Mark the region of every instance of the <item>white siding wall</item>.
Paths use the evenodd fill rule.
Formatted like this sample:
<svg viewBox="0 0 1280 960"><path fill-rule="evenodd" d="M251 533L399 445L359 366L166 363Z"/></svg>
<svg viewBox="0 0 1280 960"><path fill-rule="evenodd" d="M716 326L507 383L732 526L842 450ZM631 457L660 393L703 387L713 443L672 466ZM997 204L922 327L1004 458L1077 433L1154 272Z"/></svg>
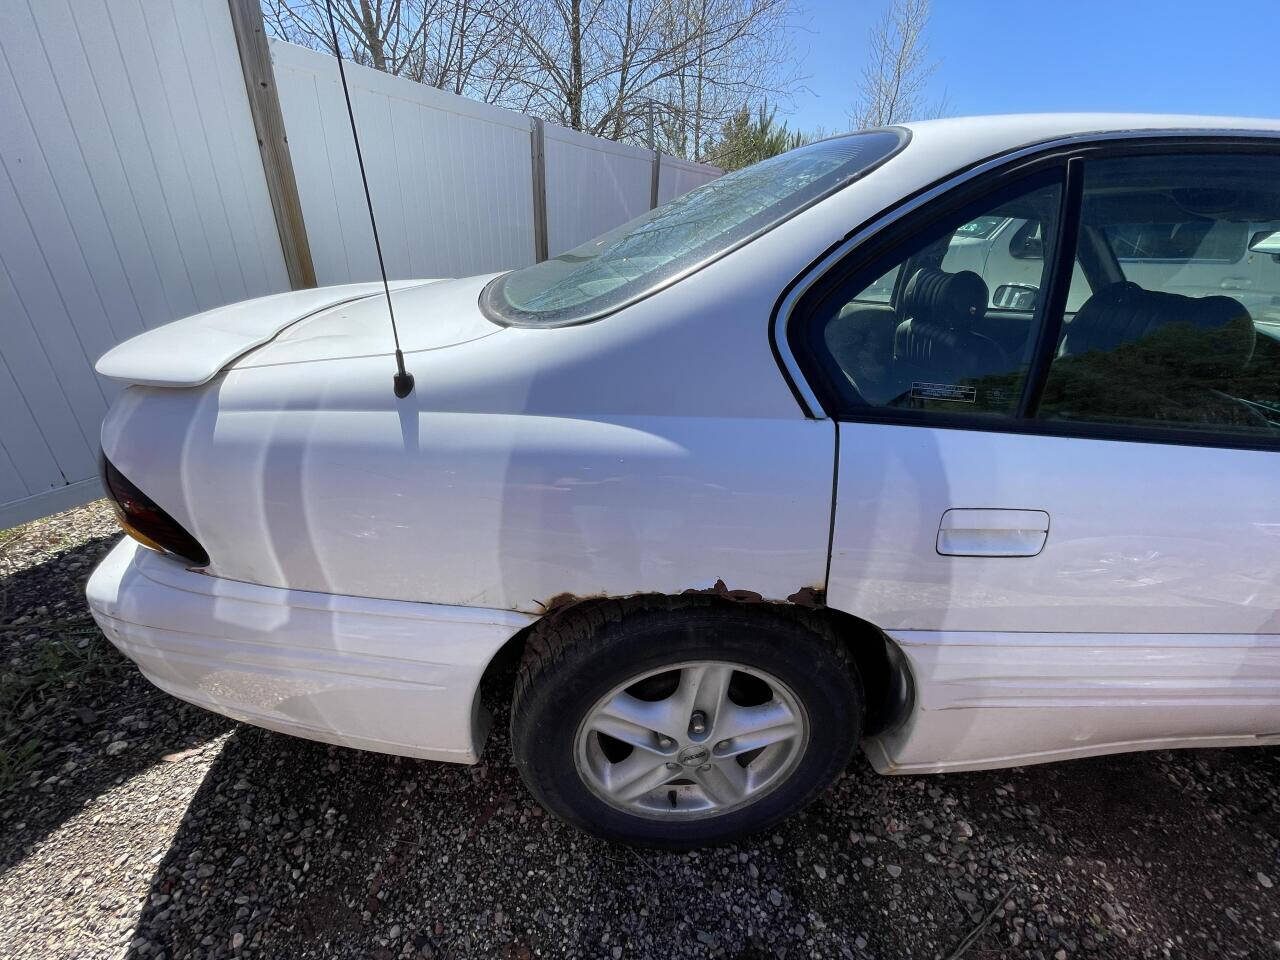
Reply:
<svg viewBox="0 0 1280 960"><path fill-rule="evenodd" d="M512 268L533 262L531 122L527 117L347 62L346 71L388 273L390 278L464 276ZM320 285L377 278L379 272L335 57L273 39L272 58L311 251Z"/></svg>
<svg viewBox="0 0 1280 960"><path fill-rule="evenodd" d="M0 0L0 528L85 500L95 492L99 421L116 388L95 376L92 364L107 348L143 329L220 304L285 289L287 280L242 79L226 0Z"/></svg>

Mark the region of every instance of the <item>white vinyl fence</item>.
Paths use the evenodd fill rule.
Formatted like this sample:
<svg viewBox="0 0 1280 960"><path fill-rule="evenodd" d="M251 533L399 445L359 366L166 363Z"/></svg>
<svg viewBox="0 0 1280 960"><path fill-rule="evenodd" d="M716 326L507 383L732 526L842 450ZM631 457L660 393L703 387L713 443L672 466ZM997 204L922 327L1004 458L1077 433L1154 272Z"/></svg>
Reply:
<svg viewBox="0 0 1280 960"><path fill-rule="evenodd" d="M651 209L653 152L629 145L592 137L573 130L547 124L545 134L548 245L550 255L555 256Z"/></svg>
<svg viewBox="0 0 1280 960"><path fill-rule="evenodd" d="M470 275L522 266L533 262L533 201L529 118L368 68L347 63L345 67L389 277L397 279ZM377 261L336 62L336 58L295 45L272 41L271 54L317 281L321 285L378 278Z"/></svg>
<svg viewBox="0 0 1280 960"><path fill-rule="evenodd" d="M661 157L660 176L656 201L657 205L663 205L720 175L720 170L707 165L665 155Z"/></svg>
<svg viewBox="0 0 1280 960"><path fill-rule="evenodd" d="M0 529L99 496L96 468L99 421L118 389L95 375L92 363L111 346L148 328L209 308L290 288L283 226L276 217L255 127L232 12L243 19L245 0L0 0ZM553 256L715 177L719 170L581 134L356 65L346 66L389 276L396 278L456 276L498 271L535 262L540 247ZM310 257L318 285L376 279L377 266L335 58L271 40L271 66Z"/></svg>
<svg viewBox="0 0 1280 960"><path fill-rule="evenodd" d="M534 263L536 254L535 181L536 124L525 116L350 63L345 67L389 277L397 279L475 275ZM271 56L317 280L321 285L376 278L377 264L335 58L273 39ZM651 209L655 153L549 124L542 125L547 252L553 257ZM658 160L658 203L664 203L719 175L719 169L662 155Z"/></svg>
<svg viewBox="0 0 1280 960"><path fill-rule="evenodd" d="M0 528L97 497L96 465L100 420L117 389L94 374L93 362L111 346L145 329L217 305L286 289L288 285L226 0L74 0L70 2L0 2Z"/></svg>

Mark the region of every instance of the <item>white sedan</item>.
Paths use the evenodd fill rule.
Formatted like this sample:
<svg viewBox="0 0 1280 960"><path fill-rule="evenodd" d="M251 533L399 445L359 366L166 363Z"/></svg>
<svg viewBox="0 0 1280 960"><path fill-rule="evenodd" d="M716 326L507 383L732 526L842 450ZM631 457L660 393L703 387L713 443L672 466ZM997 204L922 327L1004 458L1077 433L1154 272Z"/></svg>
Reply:
<svg viewBox="0 0 1280 960"><path fill-rule="evenodd" d="M564 819L609 838L676 846L713 842L767 826L817 796L861 748L883 774L973 770L1139 749L1280 743L1280 337L1262 317L1280 301L1280 122L1221 119L1059 115L934 121L833 137L725 176L600 238L540 264L496 276L394 283L393 300L413 392L394 396L387 303L372 283L294 292L222 308L147 332L104 355L98 371L127 384L103 424L104 481L128 533L89 580L88 601L105 634L164 691L253 724L318 740L432 760L476 762L489 729L480 683L518 662L510 697L513 757L537 800Z"/></svg>

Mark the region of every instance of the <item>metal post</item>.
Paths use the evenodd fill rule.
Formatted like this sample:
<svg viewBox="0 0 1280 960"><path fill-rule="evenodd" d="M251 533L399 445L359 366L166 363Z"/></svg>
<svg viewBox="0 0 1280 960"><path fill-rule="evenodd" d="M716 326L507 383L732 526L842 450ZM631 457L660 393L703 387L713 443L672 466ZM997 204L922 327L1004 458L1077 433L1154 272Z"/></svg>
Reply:
<svg viewBox="0 0 1280 960"><path fill-rule="evenodd" d="M656 147L655 110L655 104L652 98L647 101L647 146L653 153L651 176L650 203L650 210L655 209L658 203L660 176L661 153Z"/></svg>
<svg viewBox="0 0 1280 960"><path fill-rule="evenodd" d="M542 262L548 258L548 243L544 135L543 120L531 117L532 200L533 204L533 231L535 262Z"/></svg>

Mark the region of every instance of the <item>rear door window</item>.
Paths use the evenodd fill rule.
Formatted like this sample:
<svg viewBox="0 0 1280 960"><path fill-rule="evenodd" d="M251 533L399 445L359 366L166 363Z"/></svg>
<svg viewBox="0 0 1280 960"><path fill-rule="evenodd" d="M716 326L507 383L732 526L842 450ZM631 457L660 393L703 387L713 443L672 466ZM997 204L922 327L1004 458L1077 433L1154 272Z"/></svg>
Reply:
<svg viewBox="0 0 1280 960"><path fill-rule="evenodd" d="M1093 292L1073 316L1066 317L1037 411L1040 419L1139 426L1145 429L1205 431L1227 437L1276 438L1280 424L1280 258L1249 238L1270 235L1258 225L1280 223L1280 157L1254 154L1113 157L1086 163L1081 227L1104 235L1120 279Z"/></svg>
<svg viewBox="0 0 1280 960"><path fill-rule="evenodd" d="M1245 224L1207 218L1169 222L1106 224L1102 229L1117 258L1123 262L1161 261L1182 262L1205 261L1219 263L1234 263L1245 253Z"/></svg>
<svg viewBox="0 0 1280 960"><path fill-rule="evenodd" d="M1081 195L1065 233L1058 224L1064 181L1061 167L1037 174L948 215L926 210L886 235L884 253L852 251L847 275L834 268L799 304L789 340L830 411L842 418L1002 429L1003 422L1018 430L1240 446L1280 446L1280 154L1253 149L1201 154L1161 150L1127 155L1085 150L1070 166L1082 172ZM1058 314L1046 301L1056 272L1069 261L1073 271ZM1078 235L1070 259L1059 257L1053 246L1061 235Z"/></svg>

